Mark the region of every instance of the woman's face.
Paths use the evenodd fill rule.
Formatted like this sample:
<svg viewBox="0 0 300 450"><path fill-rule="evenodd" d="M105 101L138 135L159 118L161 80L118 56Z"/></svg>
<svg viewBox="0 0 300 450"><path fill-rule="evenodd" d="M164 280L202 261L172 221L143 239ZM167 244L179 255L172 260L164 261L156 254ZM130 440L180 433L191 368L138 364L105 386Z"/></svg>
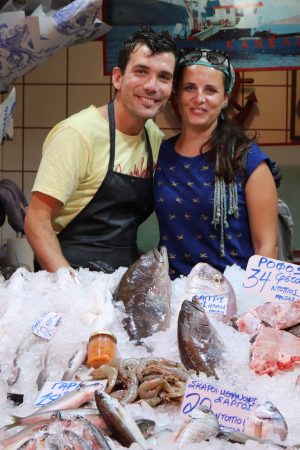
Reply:
<svg viewBox="0 0 300 450"><path fill-rule="evenodd" d="M183 126L190 126L199 128L199 131L213 131L217 124L218 117L221 111L222 107L226 106L228 102L229 94L224 92L224 86L225 78L222 72L211 67L199 65L192 65L184 68L179 86L176 93L176 97L179 111L180 112Z"/></svg>

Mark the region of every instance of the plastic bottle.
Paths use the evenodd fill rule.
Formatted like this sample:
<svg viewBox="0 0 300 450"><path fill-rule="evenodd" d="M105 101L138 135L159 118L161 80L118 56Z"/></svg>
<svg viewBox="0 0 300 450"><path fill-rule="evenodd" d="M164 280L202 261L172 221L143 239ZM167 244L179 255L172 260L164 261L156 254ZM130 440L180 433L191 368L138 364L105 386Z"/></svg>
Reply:
<svg viewBox="0 0 300 450"><path fill-rule="evenodd" d="M97 368L103 364L109 363L114 357L116 353L116 349L117 339L112 333L104 331L100 331L92 334L89 339L87 355L87 366L90 367Z"/></svg>

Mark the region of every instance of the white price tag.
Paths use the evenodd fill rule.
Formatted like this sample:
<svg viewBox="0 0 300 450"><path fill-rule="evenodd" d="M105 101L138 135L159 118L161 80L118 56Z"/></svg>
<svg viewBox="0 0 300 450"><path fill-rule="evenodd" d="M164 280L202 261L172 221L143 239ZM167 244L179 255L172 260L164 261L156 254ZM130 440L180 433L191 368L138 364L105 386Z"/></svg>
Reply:
<svg viewBox="0 0 300 450"><path fill-rule="evenodd" d="M248 262L243 285L245 289L249 289L254 293L262 294L266 302L280 302L291 303L300 300L300 266L291 263L265 257L258 255L253 255Z"/></svg>
<svg viewBox="0 0 300 450"><path fill-rule="evenodd" d="M42 407L45 406L54 401L78 389L82 382L70 381L46 381L34 405ZM84 381L84 385L91 384L95 384L95 381L100 385L97 388L97 390L103 391L107 384L108 380L94 380Z"/></svg>
<svg viewBox="0 0 300 450"><path fill-rule="evenodd" d="M196 298L207 313L213 313L217 314L226 315L227 311L228 299L228 297L223 295L209 295L205 294L203 295L196 295L192 298Z"/></svg>
<svg viewBox="0 0 300 450"><path fill-rule="evenodd" d="M241 393L229 388L223 387L215 383L213 385L198 378L190 377L187 382L186 386L186 390L182 404L180 413L182 417L185 417L199 406L206 406L215 414L220 424L220 428L229 427L239 431L243 431L245 426L246 420L250 416L257 405L257 397L245 393Z"/></svg>
<svg viewBox="0 0 300 450"><path fill-rule="evenodd" d="M61 321L62 316L53 312L43 312L37 320L32 326L32 332L38 336L43 338L47 340L50 340L54 332L59 325Z"/></svg>

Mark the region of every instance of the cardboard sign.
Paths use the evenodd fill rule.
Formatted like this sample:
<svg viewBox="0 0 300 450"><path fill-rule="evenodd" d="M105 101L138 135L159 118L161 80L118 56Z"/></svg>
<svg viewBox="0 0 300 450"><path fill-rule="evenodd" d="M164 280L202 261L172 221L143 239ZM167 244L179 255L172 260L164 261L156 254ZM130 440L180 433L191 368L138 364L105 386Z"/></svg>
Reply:
<svg viewBox="0 0 300 450"><path fill-rule="evenodd" d="M242 432L244 429L246 419L250 416L257 405L257 398L253 397L248 394L242 394L235 391L205 382L197 378L189 378L188 380L185 394L181 409L181 415L184 417L190 413L199 406L206 406L215 414L219 422L220 427L229 427Z"/></svg>
<svg viewBox="0 0 300 450"><path fill-rule="evenodd" d="M293 302L300 299L300 266L294 264L265 257L258 255L254 255L249 259L243 285L245 289L250 289L255 293L260 293L267 302Z"/></svg>
<svg viewBox="0 0 300 450"><path fill-rule="evenodd" d="M16 104L16 90L14 87L6 98L4 102L0 104L0 144L6 136L7 135L12 138L10 129L10 125L15 108Z"/></svg>
<svg viewBox="0 0 300 450"><path fill-rule="evenodd" d="M223 295L209 295L206 294L202 295L196 295L192 298L196 298L207 313L213 313L217 314L226 315L227 313L228 297Z"/></svg>
<svg viewBox="0 0 300 450"><path fill-rule="evenodd" d="M82 382L70 381L46 381L41 391L40 392L35 404L37 406L43 407L65 395L66 395L79 388L79 387ZM108 380L89 380L91 381L84 381L85 384L93 384L97 381L99 383L99 387L96 389L103 391L107 384Z"/></svg>
<svg viewBox="0 0 300 450"><path fill-rule="evenodd" d="M44 338L42 339L50 340L54 332L59 325L61 321L62 316L57 314L53 312L45 312L40 315L40 316L36 322L32 325L32 332L38 336Z"/></svg>

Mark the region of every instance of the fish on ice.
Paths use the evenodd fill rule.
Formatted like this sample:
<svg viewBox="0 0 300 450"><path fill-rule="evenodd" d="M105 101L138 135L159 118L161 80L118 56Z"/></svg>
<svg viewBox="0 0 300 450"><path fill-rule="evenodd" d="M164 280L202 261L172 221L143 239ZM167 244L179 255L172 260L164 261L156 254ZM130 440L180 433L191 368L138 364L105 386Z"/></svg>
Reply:
<svg viewBox="0 0 300 450"><path fill-rule="evenodd" d="M143 450L148 448L147 443L141 431L136 422L125 408L125 407L121 405L119 401L103 391L95 391L95 399L97 407L108 427L120 443L125 446L128 447L135 442L139 444Z"/></svg>
<svg viewBox="0 0 300 450"><path fill-rule="evenodd" d="M192 300L193 297L196 297L205 309L208 315L213 317L216 319L226 323L237 314L236 297L234 291L230 283L222 273L207 263L198 263L193 268L187 277L183 300ZM218 303L218 308L211 308L210 305Z"/></svg>
<svg viewBox="0 0 300 450"><path fill-rule="evenodd" d="M181 360L186 368L195 370L197 374L204 372L208 376L212 376L217 377L216 369L224 364L223 353L225 348L216 330L210 322L208 317L204 309L196 299L191 301L184 300L179 313L177 333L179 350Z"/></svg>
<svg viewBox="0 0 300 450"><path fill-rule="evenodd" d="M286 440L288 432L288 427L286 422L283 416L275 405L271 401L267 401L267 402L257 405L252 415L246 420L244 432L248 434L258 438L265 439L273 438L274 440L279 438L281 442L282 441Z"/></svg>
<svg viewBox="0 0 300 450"><path fill-rule="evenodd" d="M190 413L187 416L177 432L175 437L175 441L176 445L180 448L188 448L189 444L198 443L207 440L212 437L216 437L218 433L219 429L219 424L217 419L214 413L207 407L202 405L198 407Z"/></svg>
<svg viewBox="0 0 300 450"><path fill-rule="evenodd" d="M162 246L159 251L155 248L144 254L133 264L129 267L122 277L115 293L114 300L123 302L127 316L125 323L125 327L131 339L138 341L160 331L164 331L170 327L170 318L171 281L168 272L169 268L167 251L166 247Z"/></svg>

